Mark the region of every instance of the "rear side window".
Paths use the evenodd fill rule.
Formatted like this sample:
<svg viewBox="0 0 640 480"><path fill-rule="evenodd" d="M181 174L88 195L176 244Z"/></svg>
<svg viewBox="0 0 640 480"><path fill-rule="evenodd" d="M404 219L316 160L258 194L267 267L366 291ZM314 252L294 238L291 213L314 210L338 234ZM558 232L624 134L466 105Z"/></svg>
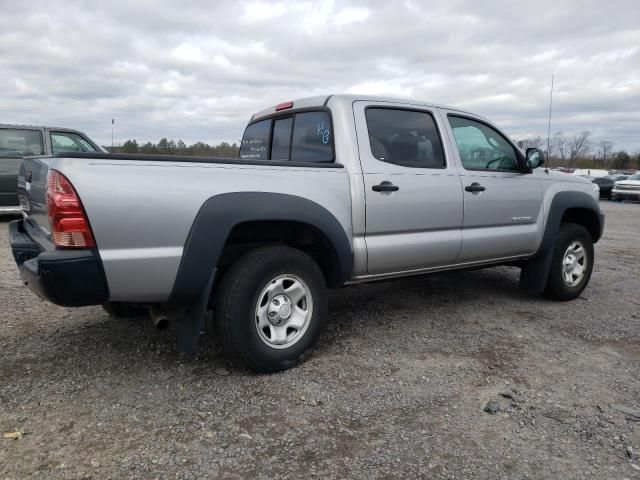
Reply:
<svg viewBox="0 0 640 480"><path fill-rule="evenodd" d="M242 142L238 158L252 160L267 160L269 152L268 149L271 120L265 120L249 125L246 130Z"/></svg>
<svg viewBox="0 0 640 480"><path fill-rule="evenodd" d="M445 168L445 159L441 140L434 119L430 113L419 111L389 108L370 107L366 109L366 117L372 154L378 160L407 167L420 168Z"/></svg>
<svg viewBox="0 0 640 480"><path fill-rule="evenodd" d="M13 156L18 157L44 154L44 147L42 133L36 130L20 129L0 129L0 156Z"/></svg>
<svg viewBox="0 0 640 480"><path fill-rule="evenodd" d="M330 118L327 112L320 111L318 112L299 113L295 117L292 145L291 157L293 161L314 162L331 162L333 158Z"/></svg>
<svg viewBox="0 0 640 480"><path fill-rule="evenodd" d="M330 162L334 161L333 146L333 134L330 115L325 111L311 111L291 114L287 116L264 120L249 125L245 131L240 150L239 158L250 160L264 160L306 162Z"/></svg>
<svg viewBox="0 0 640 480"><path fill-rule="evenodd" d="M81 136L71 132L51 132L51 139L52 151L54 154L62 152L94 152L97 150Z"/></svg>

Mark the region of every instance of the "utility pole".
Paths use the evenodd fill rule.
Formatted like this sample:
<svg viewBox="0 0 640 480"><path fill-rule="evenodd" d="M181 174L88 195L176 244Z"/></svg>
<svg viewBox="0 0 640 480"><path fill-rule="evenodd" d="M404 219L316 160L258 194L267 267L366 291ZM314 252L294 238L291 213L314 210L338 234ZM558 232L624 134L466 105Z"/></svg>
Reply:
<svg viewBox="0 0 640 480"><path fill-rule="evenodd" d="M547 141L547 157L550 165L550 128L551 124L552 106L553 93L554 81L554 74L552 74L551 81L550 99L549 110L548 124Z"/></svg>
<svg viewBox="0 0 640 480"><path fill-rule="evenodd" d="M112 140L111 144L112 150L113 152L114 144L114 125L115 121L112 117Z"/></svg>

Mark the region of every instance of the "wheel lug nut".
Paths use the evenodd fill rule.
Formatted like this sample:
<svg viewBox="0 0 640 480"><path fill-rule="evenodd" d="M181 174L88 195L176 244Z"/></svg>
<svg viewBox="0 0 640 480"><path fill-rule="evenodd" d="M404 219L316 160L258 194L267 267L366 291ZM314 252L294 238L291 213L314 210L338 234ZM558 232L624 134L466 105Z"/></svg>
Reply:
<svg viewBox="0 0 640 480"><path fill-rule="evenodd" d="M276 299L274 299L272 303L277 306L278 306L280 302Z"/></svg>

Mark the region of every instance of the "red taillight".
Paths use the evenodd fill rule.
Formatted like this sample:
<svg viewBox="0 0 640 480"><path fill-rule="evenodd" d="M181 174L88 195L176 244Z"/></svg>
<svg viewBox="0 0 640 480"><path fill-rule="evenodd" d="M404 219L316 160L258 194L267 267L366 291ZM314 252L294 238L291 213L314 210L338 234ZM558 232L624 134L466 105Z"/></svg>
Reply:
<svg viewBox="0 0 640 480"><path fill-rule="evenodd" d="M276 105L275 110L278 111L289 109L293 108L293 102L291 101L282 103Z"/></svg>
<svg viewBox="0 0 640 480"><path fill-rule="evenodd" d="M57 170L51 170L48 175L47 188L47 204L48 214L53 240L56 247L65 248L81 248L94 247L95 243L86 215L79 197L69 180Z"/></svg>

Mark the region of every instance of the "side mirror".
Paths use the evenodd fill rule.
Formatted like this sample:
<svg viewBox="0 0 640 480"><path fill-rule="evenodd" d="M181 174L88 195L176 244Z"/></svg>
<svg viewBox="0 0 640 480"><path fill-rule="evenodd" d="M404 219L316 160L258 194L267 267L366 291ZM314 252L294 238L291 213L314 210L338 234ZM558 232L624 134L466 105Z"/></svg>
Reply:
<svg viewBox="0 0 640 480"><path fill-rule="evenodd" d="M527 148L526 153L527 167L532 170L541 166L544 164L544 155L542 151L536 148Z"/></svg>

